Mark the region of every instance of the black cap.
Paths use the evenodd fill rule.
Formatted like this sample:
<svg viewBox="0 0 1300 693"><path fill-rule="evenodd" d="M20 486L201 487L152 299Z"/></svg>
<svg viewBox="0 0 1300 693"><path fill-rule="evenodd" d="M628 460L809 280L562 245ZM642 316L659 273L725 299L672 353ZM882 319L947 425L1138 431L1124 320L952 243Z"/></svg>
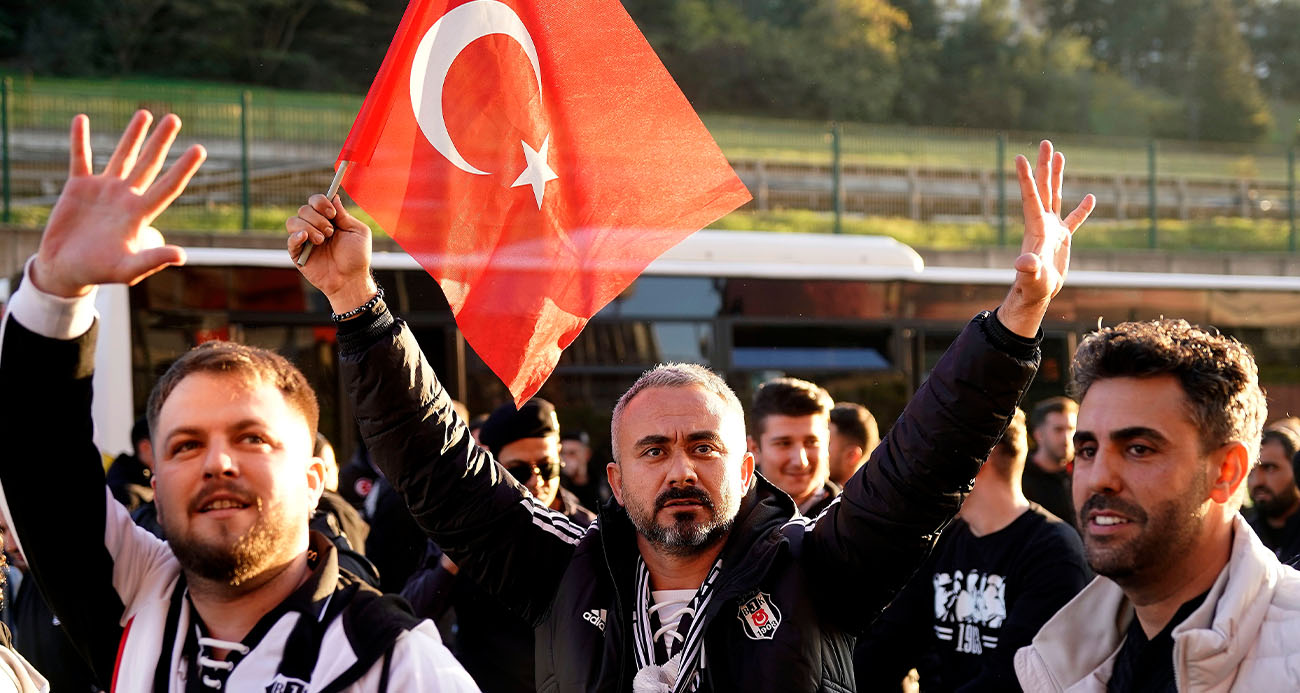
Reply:
<svg viewBox="0 0 1300 693"><path fill-rule="evenodd" d="M499 454L503 447L518 440L530 438L540 438L559 434L559 426L555 407L545 399L535 398L525 403L518 411L512 403L507 403L494 410L479 431L479 440L495 455Z"/></svg>

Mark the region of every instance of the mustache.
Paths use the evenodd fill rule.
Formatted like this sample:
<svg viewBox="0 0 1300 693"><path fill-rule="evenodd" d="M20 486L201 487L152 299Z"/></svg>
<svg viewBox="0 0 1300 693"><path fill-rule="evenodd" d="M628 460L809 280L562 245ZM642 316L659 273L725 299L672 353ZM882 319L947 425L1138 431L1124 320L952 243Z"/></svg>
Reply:
<svg viewBox="0 0 1300 693"><path fill-rule="evenodd" d="M230 496L242 503L249 505L259 505L256 495L251 493L239 483L223 479L205 485L189 504L189 512L195 513L210 502L213 497L220 494Z"/></svg>
<svg viewBox="0 0 1300 693"><path fill-rule="evenodd" d="M1111 496L1098 494L1090 497L1081 508L1079 515L1080 522L1084 521L1091 512L1104 510L1116 512L1136 521L1143 522L1147 520L1147 514L1140 506Z"/></svg>
<svg viewBox="0 0 1300 693"><path fill-rule="evenodd" d="M668 502L679 500L688 500L697 502L709 509L713 509L713 503L709 494L702 489L694 486L686 486L670 488L657 496L655 502L655 512L664 508Z"/></svg>

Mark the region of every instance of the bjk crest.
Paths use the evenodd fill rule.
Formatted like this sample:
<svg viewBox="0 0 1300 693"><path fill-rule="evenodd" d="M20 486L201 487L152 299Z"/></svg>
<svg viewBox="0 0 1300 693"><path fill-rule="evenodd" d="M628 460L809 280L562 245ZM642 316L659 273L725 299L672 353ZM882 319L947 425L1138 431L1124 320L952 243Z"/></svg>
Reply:
<svg viewBox="0 0 1300 693"><path fill-rule="evenodd" d="M781 614L779 610L771 600L769 595L763 592L757 592L750 598L741 604L738 613L739 620L744 624L747 636L754 640L767 639L772 639L781 622Z"/></svg>

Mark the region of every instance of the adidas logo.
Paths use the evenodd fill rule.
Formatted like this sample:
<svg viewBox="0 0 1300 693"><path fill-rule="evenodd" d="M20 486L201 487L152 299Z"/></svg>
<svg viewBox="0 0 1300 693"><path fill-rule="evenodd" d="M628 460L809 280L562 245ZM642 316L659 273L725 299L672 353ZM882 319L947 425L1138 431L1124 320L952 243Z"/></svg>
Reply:
<svg viewBox="0 0 1300 693"><path fill-rule="evenodd" d="M583 617L587 622L591 623L601 630L602 634L605 631L607 610L603 609L597 610L594 609L583 613Z"/></svg>

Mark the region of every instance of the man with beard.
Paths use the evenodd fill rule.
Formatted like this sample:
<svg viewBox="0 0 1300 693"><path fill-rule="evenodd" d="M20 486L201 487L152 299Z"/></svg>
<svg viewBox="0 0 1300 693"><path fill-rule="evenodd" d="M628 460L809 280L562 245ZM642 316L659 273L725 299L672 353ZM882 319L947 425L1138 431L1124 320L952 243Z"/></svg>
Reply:
<svg viewBox="0 0 1300 693"><path fill-rule="evenodd" d="M472 581L458 578L458 569L440 549L426 540L429 547L424 560L425 568L414 573L401 591L419 615L439 621L453 607L457 625L454 653L482 689L491 693L526 693L536 690L533 625L504 610L499 601ZM541 505L563 514L567 519L585 528L597 517L579 503L576 496L558 485L561 467L559 423L554 406L542 398L533 398L517 409L512 402L499 406L481 429L480 440L511 476L525 487Z"/></svg>
<svg viewBox="0 0 1300 693"><path fill-rule="evenodd" d="M103 686L118 691L305 691L475 690L472 682L442 645L434 627L339 569L334 545L307 527L323 486L322 464L311 455L319 412L316 398L302 373L271 351L222 342L201 345L178 358L149 396L147 416L155 454L154 497L168 543L138 528L104 486L100 456L92 441L91 386L96 329L95 294L99 283L135 282L185 258L148 225L181 192L204 158L202 147L192 147L159 179L166 155L180 128L179 118L168 115L145 142L151 116L142 110L132 119L102 174L92 175L87 117L73 119L70 175L3 323L0 345L0 390L23 395L6 399L0 418L9 439L32 441L32 448L0 464L5 516L43 594Z"/></svg>
<svg viewBox="0 0 1300 693"><path fill-rule="evenodd" d="M829 482L842 487L853 474L864 464L879 443L880 437L877 421L867 408L859 404L848 402L836 403L830 414L830 425L828 445L829 465Z"/></svg>
<svg viewBox="0 0 1300 693"><path fill-rule="evenodd" d="M1292 643L1300 639L1300 573L1280 563L1239 515L1253 458L1260 449L1261 427L1267 410L1255 363L1245 346L1232 339L1176 319L1122 324L1089 335L1079 347L1072 365L1072 393L1080 400L1073 489L1088 564L1100 576L1042 627L1032 644L1016 653L1016 672L1027 691L1300 691L1300 672Z"/></svg>
<svg viewBox="0 0 1300 693"><path fill-rule="evenodd" d="M1257 465L1249 472L1248 485L1254 508L1245 516L1266 547L1273 551L1283 563L1292 564L1300 555L1300 502L1300 491L1297 487L1293 461L1300 446L1300 439L1289 427L1274 425L1264 432Z"/></svg>
<svg viewBox="0 0 1300 693"><path fill-rule="evenodd" d="M289 254L296 259L309 241L317 248L301 272L326 295L334 312L354 317L339 324L341 372L373 459L406 501L414 517L467 576L536 627L536 686L543 691L853 690L852 643L919 565L1003 430L1036 369L1041 321L1068 268L1070 237L1095 204L1091 195L1063 221L1059 215L1063 157L1042 142L1036 177L1023 157L1017 159L1027 229L1012 289L998 310L975 317L939 362L872 458L816 521L799 515L790 497L755 473L755 457L746 450L744 411L723 379L700 365L664 364L644 374L617 402L611 420L613 460L606 469L616 503L606 503L597 522L584 529L539 502L473 441L404 322L391 315L370 272L370 229L346 211L339 198L312 197L287 224Z"/></svg>
<svg viewBox="0 0 1300 693"><path fill-rule="evenodd" d="M1036 447L1025 468L1023 486L1025 496L1056 516L1064 520L1072 527L1075 521L1069 466L1074 456L1073 440L1077 419L1078 404L1065 397L1054 397L1039 402L1033 409L1030 418L1030 431Z"/></svg>
<svg viewBox="0 0 1300 693"><path fill-rule="evenodd" d="M829 482L829 464L830 412L834 405L830 396L823 388L805 380L787 377L774 379L761 384L755 393L749 413L750 418L748 448L755 458L760 473L779 488L789 494L802 514L813 518L841 493L841 486Z"/></svg>

